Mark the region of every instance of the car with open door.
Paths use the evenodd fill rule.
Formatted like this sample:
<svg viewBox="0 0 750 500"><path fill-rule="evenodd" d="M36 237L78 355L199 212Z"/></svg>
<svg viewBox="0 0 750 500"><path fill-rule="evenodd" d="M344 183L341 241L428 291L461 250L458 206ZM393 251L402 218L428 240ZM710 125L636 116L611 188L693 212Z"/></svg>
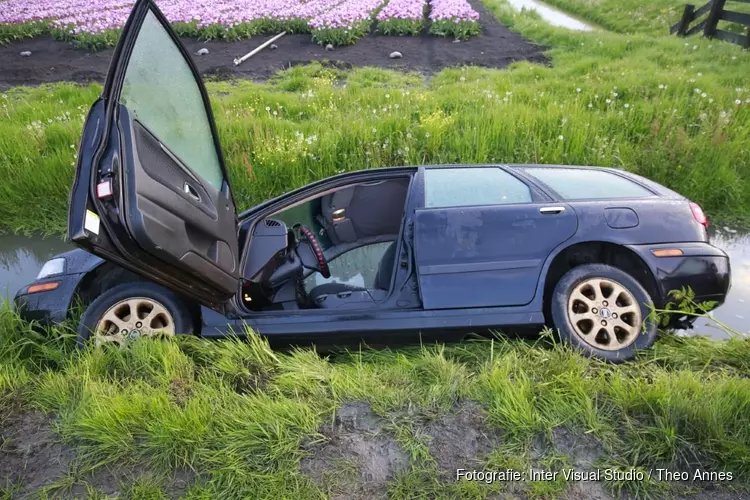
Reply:
<svg viewBox="0 0 750 500"><path fill-rule="evenodd" d="M723 302L731 282L727 254L708 243L706 219L699 207L676 193L636 175L613 169L538 165L452 165L386 168L351 172L314 182L238 214L206 90L191 58L152 0L138 0L118 42L101 97L92 105L82 133L75 180L70 197L68 236L78 248L49 260L34 283L21 289L14 300L24 318L46 322L64 321L79 302L86 307L79 326L79 341L118 342L158 333L221 336L231 331L242 335L244 324L262 335L334 340L350 334L362 337L437 332L473 332L486 329L538 328L553 323L563 338L586 353L614 361L626 360L653 343L658 328L650 309L667 305L670 290L691 286L698 301ZM671 325L690 326L690 318L673 316Z"/></svg>

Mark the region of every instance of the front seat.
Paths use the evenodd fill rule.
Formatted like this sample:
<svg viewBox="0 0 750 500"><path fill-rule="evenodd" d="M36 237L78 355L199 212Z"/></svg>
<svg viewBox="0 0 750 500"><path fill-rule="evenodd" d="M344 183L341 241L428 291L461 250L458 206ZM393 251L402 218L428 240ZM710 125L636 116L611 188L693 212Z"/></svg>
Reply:
<svg viewBox="0 0 750 500"><path fill-rule="evenodd" d="M309 307L326 308L360 308L370 303L374 306L377 300L385 299L390 288L396 254L396 241L393 241L383 254L379 263L374 283L374 290L343 283L332 282L316 286L308 294Z"/></svg>

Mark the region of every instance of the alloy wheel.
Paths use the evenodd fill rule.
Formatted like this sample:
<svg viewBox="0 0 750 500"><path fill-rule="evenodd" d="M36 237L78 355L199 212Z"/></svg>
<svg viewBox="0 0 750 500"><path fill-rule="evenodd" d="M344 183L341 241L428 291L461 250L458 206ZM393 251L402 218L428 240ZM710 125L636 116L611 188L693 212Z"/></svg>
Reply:
<svg viewBox="0 0 750 500"><path fill-rule="evenodd" d="M614 351L627 347L636 340L642 327L642 316L640 306L632 293L625 287L614 280L601 278L590 278L578 284L571 293L568 300L567 314L571 324L580 338L594 348L610 351Z"/></svg>
<svg viewBox="0 0 750 500"><path fill-rule="evenodd" d="M108 309L97 323L94 334L95 342L97 346L107 343L116 343L122 346L128 341L143 337L152 337L158 334L174 335L174 319L168 310L159 302L145 297L135 297L119 301Z"/></svg>

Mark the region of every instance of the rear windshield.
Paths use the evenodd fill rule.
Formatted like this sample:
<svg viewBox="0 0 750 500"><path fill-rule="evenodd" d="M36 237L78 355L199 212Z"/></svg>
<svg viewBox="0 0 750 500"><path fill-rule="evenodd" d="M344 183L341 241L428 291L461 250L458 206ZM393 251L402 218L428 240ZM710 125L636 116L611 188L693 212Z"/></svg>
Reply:
<svg viewBox="0 0 750 500"><path fill-rule="evenodd" d="M529 174L548 186L566 200L603 199L633 198L652 197L654 193L642 186L628 179L607 171L592 169L574 169L558 168L528 167L523 169L525 173Z"/></svg>

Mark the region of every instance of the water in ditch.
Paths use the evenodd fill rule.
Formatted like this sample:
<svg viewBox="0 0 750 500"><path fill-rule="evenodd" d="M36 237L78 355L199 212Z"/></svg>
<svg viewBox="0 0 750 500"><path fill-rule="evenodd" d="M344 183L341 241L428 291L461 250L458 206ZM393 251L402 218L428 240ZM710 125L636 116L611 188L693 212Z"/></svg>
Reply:
<svg viewBox="0 0 750 500"><path fill-rule="evenodd" d="M34 280L37 274L45 262L55 255L70 250L72 247L58 236L43 238L39 236L28 237L18 235L6 234L0 236L0 298L13 298L18 289Z"/></svg>
<svg viewBox="0 0 750 500"><path fill-rule="evenodd" d="M739 231L729 228L720 227L711 229L711 242L728 253L731 259L732 273L732 287L725 303L713 313L715 318L734 330L744 334L750 334L750 262L750 231ZM0 298L5 297L12 298L19 288L33 281L44 263L53 256L73 248L59 237L43 238L38 236L30 237L15 235L0 235ZM696 324L694 329L684 333L706 335L716 338L725 338L729 336L711 320L701 318Z"/></svg>
<svg viewBox="0 0 750 500"><path fill-rule="evenodd" d="M508 0L509 4L517 10L534 10L548 23L552 25L579 31L590 31L594 29L591 26L565 13L536 0Z"/></svg>

